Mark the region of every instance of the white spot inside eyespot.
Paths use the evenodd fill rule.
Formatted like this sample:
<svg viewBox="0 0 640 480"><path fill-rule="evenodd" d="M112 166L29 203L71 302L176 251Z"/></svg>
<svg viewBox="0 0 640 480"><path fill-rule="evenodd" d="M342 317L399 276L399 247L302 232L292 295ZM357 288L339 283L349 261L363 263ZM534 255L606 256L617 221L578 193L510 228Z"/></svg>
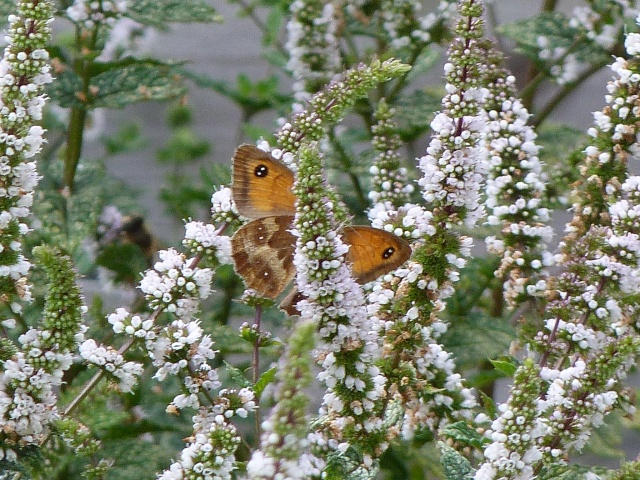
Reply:
<svg viewBox="0 0 640 480"><path fill-rule="evenodd" d="M257 237L260 239L258 240L262 240L265 238L262 236Z"/></svg>

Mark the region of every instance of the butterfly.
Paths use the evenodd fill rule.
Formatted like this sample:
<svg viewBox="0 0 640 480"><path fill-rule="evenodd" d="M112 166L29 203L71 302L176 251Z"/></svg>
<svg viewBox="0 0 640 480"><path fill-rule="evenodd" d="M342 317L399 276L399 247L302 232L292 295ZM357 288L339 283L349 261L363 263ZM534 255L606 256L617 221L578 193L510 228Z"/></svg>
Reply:
<svg viewBox="0 0 640 480"><path fill-rule="evenodd" d="M239 214L252 220L237 230L231 240L232 256L237 273L244 278L246 286L254 290L261 296L273 299L278 296L293 279L295 275L293 260L296 238L290 231L295 213L296 196L292 192L294 173L283 163L254 146L246 144L239 146L234 155L233 164L232 194ZM351 245L345 259L351 265L352 275L360 283L366 283L402 265L411 255L411 247L404 239L383 230L365 226L347 226L339 229L344 243Z"/></svg>

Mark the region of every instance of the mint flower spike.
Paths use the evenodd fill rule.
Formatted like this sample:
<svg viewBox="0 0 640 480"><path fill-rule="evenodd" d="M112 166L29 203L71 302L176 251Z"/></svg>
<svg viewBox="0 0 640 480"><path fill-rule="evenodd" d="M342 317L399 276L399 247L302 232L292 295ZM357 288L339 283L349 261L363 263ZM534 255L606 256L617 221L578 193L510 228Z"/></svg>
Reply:
<svg viewBox="0 0 640 480"><path fill-rule="evenodd" d="M71 365L73 351L82 339L85 328L82 324L82 315L85 311L79 290L75 282L75 275L70 258L53 249L38 246L33 252L48 277L49 289L46 299L41 329L32 328L18 338L20 349L10 358L3 362L0 374L0 416L3 425L2 446L3 457L14 461L16 457L11 448L41 444L48 435L51 423L60 417L56 407L57 397L55 391L61 385L63 374Z"/></svg>
<svg viewBox="0 0 640 480"><path fill-rule="evenodd" d="M574 205L574 216L554 261L564 270L560 276L549 278L546 296L550 298L542 328L529 344L530 351L539 355L538 365L529 359L516 371L511 396L507 402L499 407L500 414L485 434L492 441L484 451L485 461L475 475L476 480L507 478L533 479L547 466L553 465L573 449L580 450L588 440L592 431L603 423L604 417L618 407L632 414L635 410L622 383L640 348L640 324L637 320L640 265L640 176L629 176L626 165L640 150L638 139L640 117L637 106L640 95L640 33L629 33L624 44L631 60L616 59L612 66L616 78L607 85L606 108L594 114L595 126L588 130L594 142L587 149L579 186L572 197L580 200Z"/></svg>
<svg viewBox="0 0 640 480"><path fill-rule="evenodd" d="M368 65L362 64L345 72L341 80L333 81L322 90L311 97L305 110L294 115L290 123L285 123L275 136L278 144L283 151L290 152L296 152L301 146L303 141L309 143L320 140L324 135L328 126L337 122L345 115L346 111L354 105L357 100L366 96L368 92L380 84L402 75L410 70L410 66L393 59L382 61L375 59ZM289 156L283 156L284 162L293 161ZM290 162L289 166L295 170L296 165Z"/></svg>
<svg viewBox="0 0 640 480"><path fill-rule="evenodd" d="M476 403L473 391L465 387L463 378L456 372L454 358L437 341L448 327L438 316L445 307L444 300L452 294L461 269L470 255L471 238L459 235L453 228L463 223L470 227L483 215L483 209L479 202L483 178L487 170L483 138L486 116L480 105L486 93L479 83L484 69L484 56L479 44L482 36L482 5L471 0L459 3L459 19L456 30L457 37L449 51L449 61L445 66L447 84L441 110L432 123L434 134L425 156L418 160L424 174L419 183L427 206L406 204L399 209L404 216L396 234L425 240L421 245L414 245L413 259L374 287L368 297L370 315L380 325L383 357L379 363L387 379L388 401L402 405L404 413L401 423L388 430L390 435L398 435L409 440L418 433L426 431L435 432L452 420L471 418ZM379 222L386 228L383 212L377 212L374 225ZM396 365L403 365L402 371Z"/></svg>
<svg viewBox="0 0 640 480"><path fill-rule="evenodd" d="M292 1L290 8L291 17L287 25L287 37L286 48L290 56L286 67L292 74L295 81L293 87L296 101L301 102L308 100L312 94L321 89L341 68L340 52L336 36L337 22L334 4L323 0Z"/></svg>
<svg viewBox="0 0 640 480"><path fill-rule="evenodd" d="M374 459L378 458L386 446L382 419L376 414L376 405L384 396L385 379L373 362L378 355L377 333L367 314L362 290L352 277L344 258L349 248L342 242L333 213L333 207L324 178L317 144L304 144L299 151L299 166L293 190L298 199L293 234L297 237L294 261L297 271L297 287L305 299L296 304L302 318L316 322L320 338L317 346L316 360L324 370L317 376L327 387L321 411L320 433L325 439L316 438L320 445L328 443L333 455L340 455L353 446L361 457L364 468L375 468Z"/></svg>
<svg viewBox="0 0 640 480"><path fill-rule="evenodd" d="M263 432L261 436L260 449L255 451L247 466L248 477L252 480L274 480L282 478L305 479L320 476L322 461L309 452L310 441L308 437L309 420L307 409L310 402L309 395L305 392L312 380L310 352L314 349L316 324L303 320L296 323L295 329L288 340L284 355L281 359L275 386L275 405L267 418L262 423Z"/></svg>
<svg viewBox="0 0 640 480"><path fill-rule="evenodd" d="M15 300L19 299L30 300L31 292L26 277L31 265L21 253L21 237L30 230L24 220L29 215L33 199L33 192L39 180L35 162L29 160L39 153L44 139L44 129L34 123L42 119L42 110L45 103L44 86L51 81L49 58L46 48L50 37L53 11L49 1L19 1L16 6L18 14L9 16L9 24L3 58L0 62L0 297L2 302L10 305L14 311L20 311L21 307Z"/></svg>
<svg viewBox="0 0 640 480"><path fill-rule="evenodd" d="M501 262L495 276L504 280L504 294L509 306L513 307L523 301L544 294L547 287L543 266L551 264L551 254L545 249L553 234L553 230L547 223L549 219L549 210L541 206L544 193L546 176L538 156L539 147L536 143L536 132L527 124L530 114L516 95L515 79L508 70L503 68L504 56L489 45L486 49L487 63L492 65L487 70L487 84L488 94L483 106L487 114L487 127L485 133L485 141L489 156L490 169L487 181L485 205L490 212L487 224L501 227L499 235L486 237L487 250L501 257Z"/></svg>

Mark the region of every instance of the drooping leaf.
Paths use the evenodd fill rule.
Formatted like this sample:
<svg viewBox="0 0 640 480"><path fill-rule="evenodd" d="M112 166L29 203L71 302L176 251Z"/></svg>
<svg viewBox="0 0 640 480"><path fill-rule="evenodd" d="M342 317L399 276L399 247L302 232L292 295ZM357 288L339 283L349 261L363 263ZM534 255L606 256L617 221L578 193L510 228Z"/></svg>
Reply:
<svg viewBox="0 0 640 480"><path fill-rule="evenodd" d="M177 22L186 23L204 23L221 22L222 18L213 7L204 1L194 0L134 0L128 3L126 15L136 21L145 25L152 26L159 29L167 29L167 23Z"/></svg>
<svg viewBox="0 0 640 480"><path fill-rule="evenodd" d="M250 388L252 386L248 379L247 379L242 371L238 368L225 361L223 362L231 380L236 383L241 387L246 387Z"/></svg>
<svg viewBox="0 0 640 480"><path fill-rule="evenodd" d="M187 91L181 80L171 66L145 63L140 63L109 70L96 76L91 79L90 92L91 96L89 102L93 108L121 108L129 104L140 101L161 100L178 97Z"/></svg>
<svg viewBox="0 0 640 480"><path fill-rule="evenodd" d="M517 364L509 359L498 359L496 360L490 359L491 364L499 371L504 373L507 376L512 377L517 369Z"/></svg>
<svg viewBox="0 0 640 480"><path fill-rule="evenodd" d="M278 369L277 367L274 367L261 374L259 378L254 387L256 398L260 398L261 394L268 385L274 381L276 373L277 373Z"/></svg>

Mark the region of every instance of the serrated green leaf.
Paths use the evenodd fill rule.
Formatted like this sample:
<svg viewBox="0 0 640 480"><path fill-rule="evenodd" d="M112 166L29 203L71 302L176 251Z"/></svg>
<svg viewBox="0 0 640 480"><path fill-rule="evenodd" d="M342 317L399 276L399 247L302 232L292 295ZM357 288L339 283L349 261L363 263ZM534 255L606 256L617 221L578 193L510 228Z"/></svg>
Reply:
<svg viewBox="0 0 640 480"><path fill-rule="evenodd" d="M274 381L277 371L277 367L273 367L262 374L254 386L254 391L257 398L259 398L264 390L268 385Z"/></svg>
<svg viewBox="0 0 640 480"><path fill-rule="evenodd" d="M90 88L91 96L88 100L92 108L121 108L129 104L140 101L159 100L164 100L177 97L185 93L186 89L181 80L172 67L161 65L143 63L145 64L134 64L104 72L92 78Z"/></svg>
<svg viewBox="0 0 640 480"><path fill-rule="evenodd" d="M428 48L419 55L418 59L414 62L411 70L407 76L407 82L411 82L415 79L419 78L427 72L433 69L442 55L441 52L434 48Z"/></svg>
<svg viewBox="0 0 640 480"><path fill-rule="evenodd" d="M460 421L451 424L444 428L441 432L443 435L452 439L456 442L472 446L476 448L481 449L490 441L480 434L465 422Z"/></svg>
<svg viewBox="0 0 640 480"><path fill-rule="evenodd" d="M83 89L83 83L81 77L68 68L55 74L56 80L46 86L46 93L51 99L55 103L64 108L80 108L84 106L84 103L81 99L81 93Z"/></svg>
<svg viewBox="0 0 640 480"><path fill-rule="evenodd" d="M517 365L513 361L507 360L496 360L488 359L495 368L497 370L504 373L507 377L512 377L517 369Z"/></svg>
<svg viewBox="0 0 640 480"><path fill-rule="evenodd" d="M396 120L398 124L398 133L404 141L411 141L421 136L430 129L430 124L435 114L441 107L442 94L423 90L418 90L411 93L404 95L394 102L393 106L396 110Z"/></svg>
<svg viewBox="0 0 640 480"><path fill-rule="evenodd" d="M128 3L126 15L136 21L145 25L149 25L159 29L167 29L167 23L177 22L184 23L204 23L221 22L222 18L213 7L203 1L195 0L135 0Z"/></svg>
<svg viewBox="0 0 640 480"><path fill-rule="evenodd" d="M235 382L241 387L245 387L252 388L251 382L247 379L242 371L236 367L232 365L226 361L223 361L224 364L231 380Z"/></svg>
<svg viewBox="0 0 640 480"><path fill-rule="evenodd" d="M451 447L439 441L439 445L441 452L441 461L444 471L446 480L471 480L475 472L469 461L463 456Z"/></svg>

